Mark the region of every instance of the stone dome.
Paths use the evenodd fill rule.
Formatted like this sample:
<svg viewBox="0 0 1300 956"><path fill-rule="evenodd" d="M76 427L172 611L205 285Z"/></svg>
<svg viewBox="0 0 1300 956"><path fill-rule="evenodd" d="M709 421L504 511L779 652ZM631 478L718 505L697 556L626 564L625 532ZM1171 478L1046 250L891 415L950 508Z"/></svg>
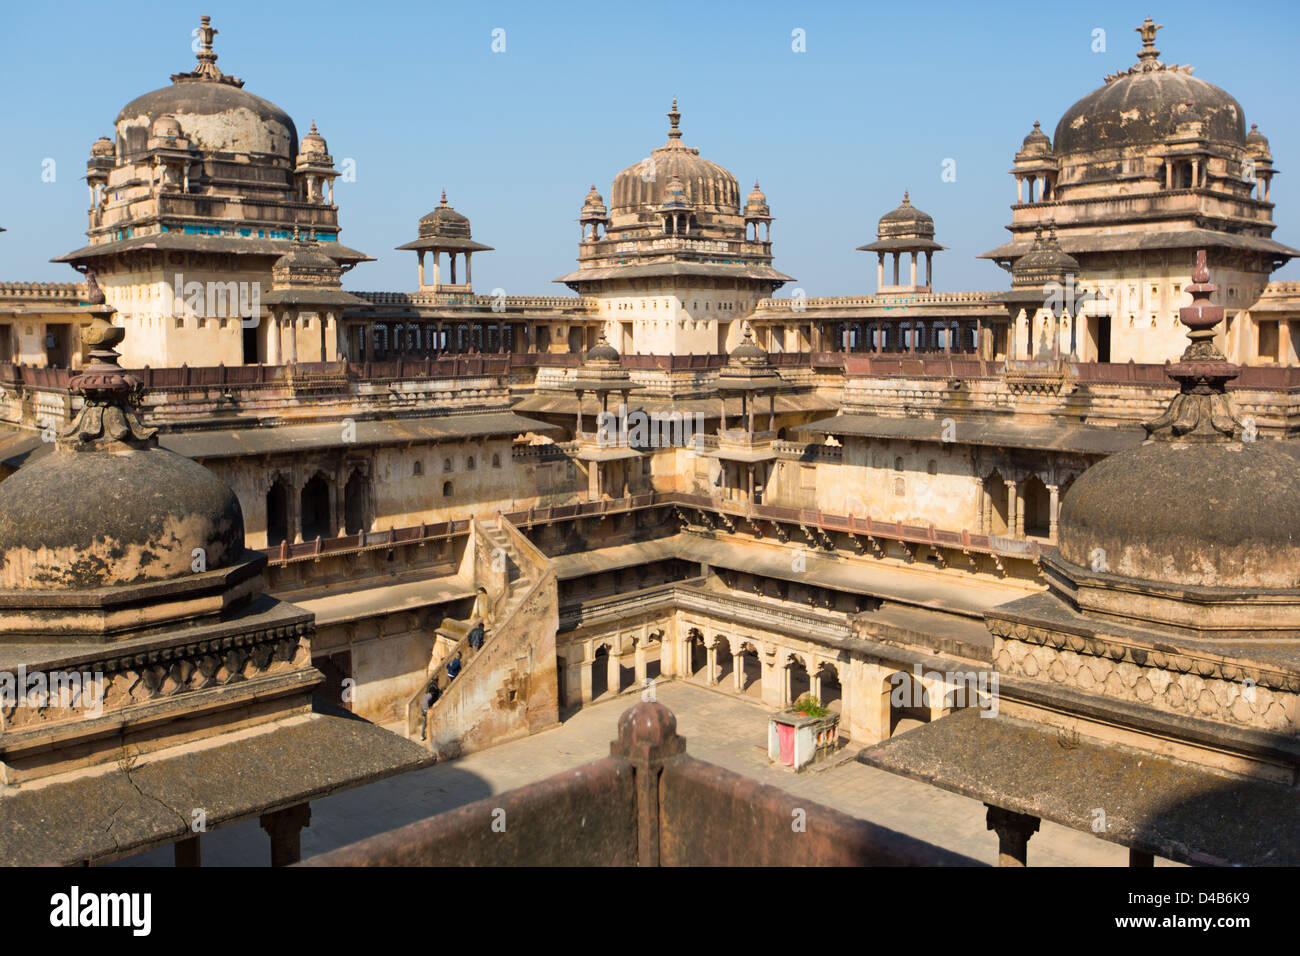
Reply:
<svg viewBox="0 0 1300 956"><path fill-rule="evenodd" d="M672 110L668 114L671 124L666 145L652 151L650 157L624 169L615 178L613 183L611 212L613 216L644 213L648 218L663 206L668 184L674 180L681 181L684 198L694 210L710 213L738 215L740 208L740 193L737 179L727 169L699 156L699 149L685 146L679 129L680 115L674 98Z"/></svg>
<svg viewBox="0 0 1300 956"><path fill-rule="evenodd" d="M1263 134L1258 131L1257 124L1252 123L1249 132L1246 137L1246 141L1248 148L1253 155L1266 156L1270 153L1269 141Z"/></svg>
<svg viewBox="0 0 1300 956"><path fill-rule="evenodd" d="M115 151L115 147L113 141L107 137L101 135L91 146L91 157L110 157L114 155Z"/></svg>
<svg viewBox="0 0 1300 956"><path fill-rule="evenodd" d="M1052 148L1050 139L1041 129L1039 121L1035 121L1032 130L1023 140L1021 152L1026 154L1030 153L1041 154L1050 153Z"/></svg>
<svg viewBox="0 0 1300 956"><path fill-rule="evenodd" d="M583 360L588 363L597 362L609 362L618 363L620 359L619 353L609 344L602 329L597 344L587 351Z"/></svg>
<svg viewBox="0 0 1300 956"><path fill-rule="evenodd" d="M913 237L917 236L933 238L935 232L933 219L930 215L911 205L909 192L905 191L902 203L898 207L882 216L878 225L878 235L880 239L899 237Z"/></svg>
<svg viewBox="0 0 1300 956"><path fill-rule="evenodd" d="M197 149L218 153L239 152L267 154L292 160L297 155L298 139L295 125L287 113L274 104L242 89L243 81L224 74L216 67L217 56L212 50L212 39L218 32L209 26L209 17L203 17L199 32L201 44L194 72L173 74L172 85L145 94L130 101L119 113L115 124L117 135L127 156L144 150L154 122L165 115L173 116Z"/></svg>
<svg viewBox="0 0 1300 956"><path fill-rule="evenodd" d="M272 268L273 274L310 271L337 274L341 271L336 261L320 251L319 245L313 240L307 242L299 239L292 250L274 261Z"/></svg>
<svg viewBox="0 0 1300 956"><path fill-rule="evenodd" d="M304 136L300 145L299 155L325 156L329 154L325 139L318 132L314 121L308 134Z"/></svg>
<svg viewBox="0 0 1300 956"><path fill-rule="evenodd" d="M760 218L770 216L770 209L765 195L761 190L756 180L753 191L748 195L743 214L748 218Z"/></svg>
<svg viewBox="0 0 1300 956"><path fill-rule="evenodd" d="M440 205L421 218L418 225L418 234L421 238L432 237L446 237L471 238L470 219L458 212L448 204L445 190L442 190Z"/></svg>
<svg viewBox="0 0 1300 956"><path fill-rule="evenodd" d="M230 566L240 559L245 547L242 510L233 491L211 471L190 459L158 447L113 451L81 451L59 448L24 466L0 484L0 588L45 591L78 590L164 581L194 574L195 549L202 549L207 571Z"/></svg>
<svg viewBox="0 0 1300 956"><path fill-rule="evenodd" d="M1092 567L1099 548L1108 573L1172 585L1266 589L1300 588L1300 462L1270 442L1187 443L1153 441L1111 456L1089 467L1073 484L1062 500L1059 521L1059 552L1065 560L1084 568Z"/></svg>
<svg viewBox="0 0 1300 956"><path fill-rule="evenodd" d="M1191 74L1189 67L1168 66L1160 62L1154 44L1156 27L1149 18L1138 30L1144 39L1137 66L1107 78L1106 84L1079 100L1066 111L1055 129L1055 151L1058 156L1102 150L1161 145L1177 132L1189 112L1203 121L1204 137L1208 142L1245 147L1246 135L1243 108L1229 93Z"/></svg>
<svg viewBox="0 0 1300 956"><path fill-rule="evenodd" d="M603 219L607 217L608 211L601 195L593 184L585 198L580 215L582 219Z"/></svg>

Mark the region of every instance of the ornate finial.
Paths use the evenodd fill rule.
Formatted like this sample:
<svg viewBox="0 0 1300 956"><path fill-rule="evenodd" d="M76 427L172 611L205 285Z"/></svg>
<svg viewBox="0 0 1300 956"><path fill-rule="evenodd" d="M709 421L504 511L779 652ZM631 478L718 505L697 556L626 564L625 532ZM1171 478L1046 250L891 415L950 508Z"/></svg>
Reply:
<svg viewBox="0 0 1300 956"><path fill-rule="evenodd" d="M1036 132L1040 130L1040 122L1036 119L1033 124L1033 128Z"/></svg>
<svg viewBox="0 0 1300 956"><path fill-rule="evenodd" d="M317 127L313 119L311 123L310 134L317 134Z"/></svg>
<svg viewBox="0 0 1300 956"><path fill-rule="evenodd" d="M1163 28L1163 25L1156 25L1149 15L1139 27L1135 28L1135 32L1139 32L1144 45L1138 55L1141 60L1153 60L1159 57L1160 51L1154 45L1157 31Z"/></svg>
<svg viewBox="0 0 1300 956"><path fill-rule="evenodd" d="M201 19L201 25L192 32L199 39L199 47L196 54L197 64L193 72L172 75L173 82L193 82L197 81L220 82L242 87L243 81L235 77L226 75L216 66L217 56L213 49L213 40L219 31L212 27L210 16L204 15Z"/></svg>
<svg viewBox="0 0 1300 956"><path fill-rule="evenodd" d="M672 139L680 139L682 134L679 128L678 129L681 115L678 110L676 97L674 96L671 110L666 114L670 120L671 125L668 136Z"/></svg>
<svg viewBox="0 0 1300 956"><path fill-rule="evenodd" d="M1180 309L1179 318L1188 329L1191 342L1180 361L1169 368L1169 377L1179 384L1180 390L1162 416L1144 425L1151 439L1190 442L1222 442L1231 440L1241 426L1226 390L1226 383L1238 376L1239 368L1227 362L1214 343L1215 328L1224 318L1224 307L1211 304L1210 298L1219 287L1211 282L1204 249L1199 249L1192 277L1193 281L1187 288L1193 299L1192 305Z"/></svg>
<svg viewBox="0 0 1300 956"><path fill-rule="evenodd" d="M118 364L119 355L115 348L125 337L125 328L110 323L116 308L107 304L93 272L86 272L87 284L94 320L81 331L82 340L90 349L91 363L69 381L70 392L83 396L83 406L68 428L60 434L60 446L74 451L150 447L156 444L156 429L145 427L138 418L133 407L138 401L144 385L139 379L123 371Z"/></svg>
<svg viewBox="0 0 1300 956"><path fill-rule="evenodd" d="M292 237L293 241L297 242L301 241L299 226L295 222Z"/></svg>
<svg viewBox="0 0 1300 956"><path fill-rule="evenodd" d="M448 204L446 192L444 187L441 192L441 197L440 206L447 206Z"/></svg>
<svg viewBox="0 0 1300 956"><path fill-rule="evenodd" d="M1041 243L1043 231L1041 223L1036 225L1035 230L1035 243Z"/></svg>
<svg viewBox="0 0 1300 956"><path fill-rule="evenodd" d="M903 205L910 205L909 191L905 190L903 201Z"/></svg>

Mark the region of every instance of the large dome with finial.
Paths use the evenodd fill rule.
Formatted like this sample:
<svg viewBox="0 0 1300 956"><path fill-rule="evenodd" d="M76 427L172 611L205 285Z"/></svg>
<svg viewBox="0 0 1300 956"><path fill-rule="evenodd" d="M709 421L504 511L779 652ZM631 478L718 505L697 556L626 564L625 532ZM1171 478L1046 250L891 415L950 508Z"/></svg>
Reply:
<svg viewBox="0 0 1300 956"><path fill-rule="evenodd" d="M274 104L244 90L242 80L225 74L216 66L217 54L213 52L212 41L218 31L210 26L210 17L204 16L197 32L200 42L195 69L191 72L174 74L170 85L135 98L118 112L116 131L126 158L144 150L155 121L164 116L172 117L197 149L216 153L229 152L270 154L292 160L298 152L298 136L293 121L286 112Z"/></svg>
<svg viewBox="0 0 1300 956"><path fill-rule="evenodd" d="M1191 67L1164 64L1158 59L1160 52L1154 46L1156 31L1161 28L1149 18L1137 30L1144 40L1137 65L1108 77L1104 85L1073 104L1063 115L1055 130L1055 153L1059 157L1108 149L1162 144L1177 132L1180 125L1194 119L1202 121L1206 141L1244 147L1247 141L1243 108L1229 93L1191 74Z"/></svg>
<svg viewBox="0 0 1300 956"><path fill-rule="evenodd" d="M658 221L657 212L663 205L668 184L675 180L680 181L684 198L696 212L738 215L740 210L740 191L737 179L728 170L700 156L698 148L688 147L683 143L679 124L681 115L675 98L669 114L670 124L667 144L651 152L650 157L626 168L615 177L611 197L611 216L642 213L648 221Z"/></svg>
<svg viewBox="0 0 1300 956"><path fill-rule="evenodd" d="M191 459L159 447L154 429L143 427L130 404L141 383L118 367L115 346L126 332L108 321L111 313L92 271L87 278L91 308L98 320L82 332L94 361L70 382L72 391L84 398L83 408L50 452L28 463L0 483L0 589L31 591L87 590L164 581L228 567L242 559L245 549L242 511L235 493L212 472Z"/></svg>
<svg viewBox="0 0 1300 956"><path fill-rule="evenodd" d="M1234 413L1225 384L1239 373L1213 345L1214 329L1223 319L1223 307L1209 304L1216 287L1210 283L1203 250L1188 290L1194 302L1179 313L1193 343L1168 373L1181 387L1164 414L1146 426L1151 438L1138 447L1114 454L1086 469L1062 499L1059 521L1059 556L1077 567L1169 586L1252 589L1300 589L1300 462L1273 441L1257 440Z"/></svg>

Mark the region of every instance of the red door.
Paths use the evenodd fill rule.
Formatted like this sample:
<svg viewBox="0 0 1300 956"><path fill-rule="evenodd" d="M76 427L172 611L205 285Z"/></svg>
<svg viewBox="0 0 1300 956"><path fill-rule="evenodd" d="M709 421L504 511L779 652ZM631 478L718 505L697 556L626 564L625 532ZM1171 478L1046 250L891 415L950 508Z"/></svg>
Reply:
<svg viewBox="0 0 1300 956"><path fill-rule="evenodd" d="M787 766L793 766L794 760L795 727L788 725L778 724L777 728L778 732L780 756L780 762Z"/></svg>

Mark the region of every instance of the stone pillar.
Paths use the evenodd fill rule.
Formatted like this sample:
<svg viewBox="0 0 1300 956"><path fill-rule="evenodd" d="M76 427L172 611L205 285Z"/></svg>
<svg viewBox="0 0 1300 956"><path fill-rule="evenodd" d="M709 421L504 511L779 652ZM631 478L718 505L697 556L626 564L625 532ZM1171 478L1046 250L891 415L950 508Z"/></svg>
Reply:
<svg viewBox="0 0 1300 956"><path fill-rule="evenodd" d="M915 288L917 284L917 273L918 251L912 251L910 255L910 286Z"/></svg>
<svg viewBox="0 0 1300 956"><path fill-rule="evenodd" d="M260 824L268 833L271 843L271 865L276 868L300 862L301 857L301 830L310 825L310 804L302 803L269 813L262 814L259 819Z"/></svg>
<svg viewBox="0 0 1300 956"><path fill-rule="evenodd" d="M706 682L710 685L716 685L719 680L717 657L717 645L716 641L706 647Z"/></svg>
<svg viewBox="0 0 1300 956"><path fill-rule="evenodd" d="M591 703L593 694L592 681L592 673L595 660L585 654L582 663L580 681L580 701L583 706Z"/></svg>
<svg viewBox="0 0 1300 956"><path fill-rule="evenodd" d="M466 269L465 283L467 286L472 288L472 253L467 251L465 254L465 271Z"/></svg>
<svg viewBox="0 0 1300 956"><path fill-rule="evenodd" d="M732 657L733 665L733 688L736 693L742 693L744 689L744 654L733 651Z"/></svg>
<svg viewBox="0 0 1300 956"><path fill-rule="evenodd" d="M437 286L441 284L441 254L436 248L433 252L433 274L434 280L433 284Z"/></svg>
<svg viewBox="0 0 1300 956"><path fill-rule="evenodd" d="M877 285L878 291L884 287L884 267L885 253L881 252L878 255L878 266Z"/></svg>
<svg viewBox="0 0 1300 956"><path fill-rule="evenodd" d="M999 867L1026 867L1028 839L1039 830L1041 820L1037 817L1013 812L986 803L987 810L987 829L996 831L999 841Z"/></svg>
<svg viewBox="0 0 1300 956"><path fill-rule="evenodd" d="M780 683L781 703L784 707L792 702L792 670L790 661L786 661L781 668Z"/></svg>
<svg viewBox="0 0 1300 956"><path fill-rule="evenodd" d="M577 706L584 702L582 692L584 673L589 677L590 672L579 654L578 660L568 664L568 669L566 674L565 687L566 705Z"/></svg>
<svg viewBox="0 0 1300 956"><path fill-rule="evenodd" d="M660 784L664 760L685 752L685 740L676 733L676 720L673 714L661 704L643 701L624 713L619 721L619 739L611 743L610 754L632 762L634 768L633 779L637 812L637 831L636 842L639 867L655 867L660 865Z"/></svg>
<svg viewBox="0 0 1300 956"><path fill-rule="evenodd" d="M893 286L899 286L900 261L900 253L895 252L893 255Z"/></svg>
<svg viewBox="0 0 1300 956"><path fill-rule="evenodd" d="M646 640L646 636L642 635L637 640L635 645L634 662L634 679L637 687L641 687L645 685L647 667L645 647Z"/></svg>
<svg viewBox="0 0 1300 956"><path fill-rule="evenodd" d="M928 290L932 285L932 251L926 251L925 255L926 267L926 274L925 285Z"/></svg>
<svg viewBox="0 0 1300 956"><path fill-rule="evenodd" d="M295 309L289 313L290 345L290 362L295 365L298 361L297 335L298 317Z"/></svg>
<svg viewBox="0 0 1300 956"><path fill-rule="evenodd" d="M176 841L174 845L174 864L176 868L189 867L201 867L201 855L200 834L195 834L189 837Z"/></svg>
<svg viewBox="0 0 1300 956"><path fill-rule="evenodd" d="M1051 484L1046 486L1049 492L1049 541L1053 544L1057 542L1058 530L1059 492L1059 486L1055 484Z"/></svg>
<svg viewBox="0 0 1300 956"><path fill-rule="evenodd" d="M425 250L418 250L418 287L422 289L425 285L425 268L424 264Z"/></svg>
<svg viewBox="0 0 1300 956"><path fill-rule="evenodd" d="M281 365L281 339L282 335L279 317L272 308L270 315L270 323L268 331L268 364L273 365Z"/></svg>
<svg viewBox="0 0 1300 956"><path fill-rule="evenodd" d="M1015 485L1015 537L1019 539L1023 539L1025 534L1024 528L1025 508L1025 499L1018 481Z"/></svg>
<svg viewBox="0 0 1300 956"><path fill-rule="evenodd" d="M810 688L809 693L820 701L822 696L821 691L821 678L819 669L814 669L809 673Z"/></svg>
<svg viewBox="0 0 1300 956"><path fill-rule="evenodd" d="M608 653L607 660L607 692L612 695L617 695L620 688L621 668L619 662L619 657L615 647L611 646Z"/></svg>
<svg viewBox="0 0 1300 956"><path fill-rule="evenodd" d="M977 518L976 525L977 533L984 533L986 514L986 503L987 493L983 483L976 476L977 488Z"/></svg>
<svg viewBox="0 0 1300 956"><path fill-rule="evenodd" d="M1024 200L1024 181L1023 177L1018 176L1016 177L1017 189L1017 204L1023 204Z"/></svg>

